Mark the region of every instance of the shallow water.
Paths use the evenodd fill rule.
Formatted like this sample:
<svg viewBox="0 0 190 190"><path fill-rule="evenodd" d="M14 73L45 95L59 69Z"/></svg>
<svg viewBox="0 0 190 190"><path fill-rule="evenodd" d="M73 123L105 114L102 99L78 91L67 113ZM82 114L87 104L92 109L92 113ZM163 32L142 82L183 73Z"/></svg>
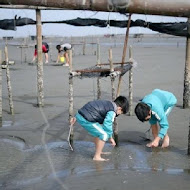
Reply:
<svg viewBox="0 0 190 190"><path fill-rule="evenodd" d="M38 145L28 148L22 140L19 139L3 138L0 141L0 149L1 153L0 162L0 188L3 189L79 189L83 190L86 189L124 189L127 187L138 189L142 189L140 184L147 188L153 188L157 179L163 188L172 189L188 189L190 182L190 159L186 154L186 150L178 150L173 147L171 147L165 150L159 148L155 149L148 149L143 146L130 143L121 143L119 147L113 149L110 145L106 144L105 151L111 151L112 155L103 155L111 160L107 162L95 162L91 160L94 153L94 145L90 142L76 141L74 144L74 152L70 151L67 142L53 142L43 145L44 144ZM171 184L168 180L173 180L171 188L167 186Z"/></svg>

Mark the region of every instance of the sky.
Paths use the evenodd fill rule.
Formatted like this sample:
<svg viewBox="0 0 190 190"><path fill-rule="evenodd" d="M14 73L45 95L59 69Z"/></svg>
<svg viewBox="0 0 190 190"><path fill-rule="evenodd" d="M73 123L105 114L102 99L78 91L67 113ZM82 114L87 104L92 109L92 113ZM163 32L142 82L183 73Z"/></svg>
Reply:
<svg viewBox="0 0 190 190"><path fill-rule="evenodd" d="M60 36L64 37L77 36L100 35L101 34L126 34L126 28L122 28L122 29L114 27L110 27L102 28L91 26L83 27L79 27L63 24L44 24L42 27L42 35L47 36ZM58 21L63 20L74 19L78 17L83 18L94 18L106 20L112 19L115 20L126 20L127 17L118 13L114 13L89 11L67 10L41 10L42 21ZM7 19L13 19L15 15L23 17L27 17L36 20L36 15L35 10L21 9L0 9L0 20ZM33 35L36 35L36 29L35 25L26 25L28 26L17 27L17 31L3 30L0 29L0 38L6 36L21 37L25 37ZM185 18L176 17L156 16L133 14L131 19L134 21L140 19L151 22L184 22L188 20ZM130 34L139 33L156 33L148 29L140 27L130 27Z"/></svg>

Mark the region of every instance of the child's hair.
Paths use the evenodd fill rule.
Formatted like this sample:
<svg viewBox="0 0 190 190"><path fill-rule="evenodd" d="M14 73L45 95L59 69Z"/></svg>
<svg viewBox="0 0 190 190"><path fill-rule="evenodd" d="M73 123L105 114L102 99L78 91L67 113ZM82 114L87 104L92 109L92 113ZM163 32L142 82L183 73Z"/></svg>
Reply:
<svg viewBox="0 0 190 190"><path fill-rule="evenodd" d="M61 51L61 45L57 45L56 48L60 54Z"/></svg>
<svg viewBox="0 0 190 190"><path fill-rule="evenodd" d="M150 109L150 107L146 104L142 102L141 102L137 104L135 108L135 113L138 119L142 122L146 121L145 118L149 115Z"/></svg>
<svg viewBox="0 0 190 190"><path fill-rule="evenodd" d="M128 112L129 108L129 104L127 98L124 96L119 96L113 101L115 102L117 106L121 107L124 114L126 114Z"/></svg>

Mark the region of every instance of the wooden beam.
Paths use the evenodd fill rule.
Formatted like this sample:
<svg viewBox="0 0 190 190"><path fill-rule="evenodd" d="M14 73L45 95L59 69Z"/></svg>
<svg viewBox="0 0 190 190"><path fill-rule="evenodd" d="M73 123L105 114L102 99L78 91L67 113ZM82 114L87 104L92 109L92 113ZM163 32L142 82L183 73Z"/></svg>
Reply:
<svg viewBox="0 0 190 190"><path fill-rule="evenodd" d="M190 17L190 1L188 0L132 0L119 0L115 1L105 0L97 0L99 1L91 0L61 0L63 1L57 0L44 0L46 1L38 0L0 0L0 6L1 8L10 7L11 9L16 8L19 6L24 8L24 9L28 8L29 9L42 9L47 8L51 9L55 8L71 10L90 10L95 11L112 12L131 13L151 15L177 16L182 17Z"/></svg>

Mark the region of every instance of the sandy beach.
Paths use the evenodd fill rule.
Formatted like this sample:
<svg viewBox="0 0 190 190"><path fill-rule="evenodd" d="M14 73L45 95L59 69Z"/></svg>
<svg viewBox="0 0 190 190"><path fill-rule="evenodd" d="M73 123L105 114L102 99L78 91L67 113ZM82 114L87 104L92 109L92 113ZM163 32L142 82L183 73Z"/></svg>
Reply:
<svg viewBox="0 0 190 190"><path fill-rule="evenodd" d="M62 42L68 42L74 44L73 57L73 70L87 68L95 65L97 61L97 39L99 39L101 51L101 63L108 63L108 50L112 47L113 55L113 62L121 62L123 50L124 36L120 35L110 37L96 36L81 38L47 38L43 40L49 43L50 47L48 64L44 64L44 100L45 106L41 108L37 107L37 69L35 65L28 64L32 61L35 41L28 39L14 39L8 41L9 60L15 61L15 65L10 65L11 82L15 115L10 115L5 69L2 70L3 84L2 88L3 104L3 125L0 129L0 189L5 190L57 190L61 189L70 190L102 190L147 189L188 190L190 186L190 158L187 154L190 113L190 109L183 109L183 87L186 44L186 38L175 37L164 35L155 35L136 38L130 36L128 45L132 45L132 56L134 60L133 77L133 109L141 98L156 88L162 89L174 93L178 101L176 105L169 116L169 125L170 147L165 149L157 148L146 148L147 138L152 138L151 133L145 133L149 128L149 123L140 123L133 112L132 116L125 115L118 117L119 135L119 147L113 149L108 142L105 147L105 151L109 151L113 154L105 156L111 161L99 163L91 160L94 153L94 145L90 136L77 123L74 127L74 152L70 151L67 141L69 129L68 114L69 102L68 92L69 88L69 67L55 65L57 53L55 46ZM74 78L74 113L86 103L97 98L97 78ZM101 78L101 98L111 100L111 85L110 78ZM128 72L122 78L121 95L128 96ZM3 52L6 41L2 40L0 44L0 48ZM85 55L83 55L83 46L84 38L86 43ZM27 48L20 48L23 43L29 44ZM128 50L126 62L129 58ZM119 84L117 79L115 85Z"/></svg>

